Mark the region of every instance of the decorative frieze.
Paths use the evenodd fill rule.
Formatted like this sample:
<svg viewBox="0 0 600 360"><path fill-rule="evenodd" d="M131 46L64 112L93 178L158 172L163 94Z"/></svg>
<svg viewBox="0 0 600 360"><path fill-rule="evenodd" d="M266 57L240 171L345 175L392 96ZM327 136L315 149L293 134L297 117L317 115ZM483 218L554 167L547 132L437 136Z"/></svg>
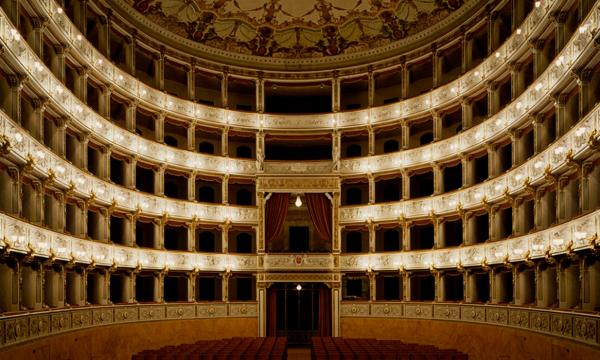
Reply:
<svg viewBox="0 0 600 360"><path fill-rule="evenodd" d="M144 321L148 321L161 320L165 319L165 313L166 309L162 306L144 306L139 308L140 320Z"/></svg>
<svg viewBox="0 0 600 360"><path fill-rule="evenodd" d="M183 304L179 305L171 305L167 307L166 312L166 319L188 319L196 317L196 306L193 304Z"/></svg>
<svg viewBox="0 0 600 360"><path fill-rule="evenodd" d="M74 310L71 316L72 320L71 322L72 326L73 329L82 328L92 325L92 313L91 315L92 310L90 309L83 309L81 310Z"/></svg>
<svg viewBox="0 0 600 360"><path fill-rule="evenodd" d="M507 325L508 323L508 309L504 308L488 308L486 312L486 322L491 323L498 325Z"/></svg>
<svg viewBox="0 0 600 360"><path fill-rule="evenodd" d="M370 307L370 303L342 303L340 307L340 317L367 317L371 315Z"/></svg>
<svg viewBox="0 0 600 360"><path fill-rule="evenodd" d="M334 256L330 254L317 255L307 254L294 254L286 255L268 254L263 257L264 267L267 270L292 270L296 269L298 270L321 269L333 269L334 265Z"/></svg>
<svg viewBox="0 0 600 360"><path fill-rule="evenodd" d="M121 308L116 308L114 312L114 323L129 322L133 322L139 320L138 313L138 308L134 307L119 307Z"/></svg>
<svg viewBox="0 0 600 360"><path fill-rule="evenodd" d="M433 318L433 305L431 304L410 303L410 304L406 303L404 307L404 317L409 318L420 318L429 319Z"/></svg>
<svg viewBox="0 0 600 360"><path fill-rule="evenodd" d="M113 317L114 313L113 309L109 309L101 308L100 309L96 309L92 310L93 324L94 325L102 325L109 324L114 322L114 318Z"/></svg>
<svg viewBox="0 0 600 360"><path fill-rule="evenodd" d="M268 282L266 283L275 282L314 282L335 283L339 283L341 280L341 274L337 273L299 273L261 273L257 274L257 282Z"/></svg>
<svg viewBox="0 0 600 360"><path fill-rule="evenodd" d="M434 308L434 318L436 319L459 320L461 317L461 308L456 305L435 305Z"/></svg>
<svg viewBox="0 0 600 360"><path fill-rule="evenodd" d="M266 176L257 178L257 191L264 192L292 192L296 193L311 192L338 192L340 188L340 183L339 178L335 177L285 177L283 176L271 177Z"/></svg>
<svg viewBox="0 0 600 360"><path fill-rule="evenodd" d="M386 304L371 303L371 316L386 317L399 317L403 315L402 312L403 308L396 306L391 306Z"/></svg>
<svg viewBox="0 0 600 360"><path fill-rule="evenodd" d="M196 312L198 317L203 318L224 317L228 317L228 308L227 304L196 304Z"/></svg>
<svg viewBox="0 0 600 360"><path fill-rule="evenodd" d="M340 309L340 317L381 317L401 319L422 319L460 321L485 324L492 324L496 326L506 326L519 329L558 336L600 347L600 340L597 336L600 322L600 316L593 314L586 315L573 313L568 313L552 310L526 308L507 306L496 306L473 304L469 304L398 302L360 302L342 301Z"/></svg>
<svg viewBox="0 0 600 360"><path fill-rule="evenodd" d="M180 319L190 319L240 317L257 317L258 305L253 302L238 303L157 304L147 305L136 305L92 307L77 309L59 309L38 313L15 315L0 319L0 347L37 339L68 331L112 324Z"/></svg>
<svg viewBox="0 0 600 360"><path fill-rule="evenodd" d="M229 317L254 317L258 316L258 306L254 303L229 303Z"/></svg>

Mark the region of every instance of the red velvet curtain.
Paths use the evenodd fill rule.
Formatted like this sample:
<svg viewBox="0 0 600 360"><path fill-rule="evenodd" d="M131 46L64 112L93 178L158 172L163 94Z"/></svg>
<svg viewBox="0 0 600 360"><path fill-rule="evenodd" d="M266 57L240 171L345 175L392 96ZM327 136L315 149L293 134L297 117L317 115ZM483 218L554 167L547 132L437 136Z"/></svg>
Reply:
<svg viewBox="0 0 600 360"><path fill-rule="evenodd" d="M270 197L266 202L265 209L265 246L268 250L273 243L281 234L283 230L283 226L286 218L289 204L290 194L288 193L272 193Z"/></svg>
<svg viewBox="0 0 600 360"><path fill-rule="evenodd" d="M272 286L268 289L267 312L267 336L271 336L273 337L277 336L277 292L276 287Z"/></svg>
<svg viewBox="0 0 600 360"><path fill-rule="evenodd" d="M331 290L327 286L323 285L319 290L319 335L322 337L327 337L331 336L331 308L332 304L331 299Z"/></svg>
<svg viewBox="0 0 600 360"><path fill-rule="evenodd" d="M315 227L316 232L322 240L330 240L332 237L332 208L330 200L324 194L316 193L308 193L304 194L309 214L309 215Z"/></svg>

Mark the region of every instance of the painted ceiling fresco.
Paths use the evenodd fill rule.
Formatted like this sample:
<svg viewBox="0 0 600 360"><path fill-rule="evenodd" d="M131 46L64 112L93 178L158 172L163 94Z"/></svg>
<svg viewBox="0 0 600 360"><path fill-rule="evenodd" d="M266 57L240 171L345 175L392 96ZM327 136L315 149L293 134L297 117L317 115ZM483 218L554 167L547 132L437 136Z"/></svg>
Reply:
<svg viewBox="0 0 600 360"><path fill-rule="evenodd" d="M125 0L138 11L154 23L177 34L208 46L237 53L280 58L307 58L329 56L358 52L382 46L417 33L438 22L463 5L464 0L269 0L265 1L251 0Z"/></svg>

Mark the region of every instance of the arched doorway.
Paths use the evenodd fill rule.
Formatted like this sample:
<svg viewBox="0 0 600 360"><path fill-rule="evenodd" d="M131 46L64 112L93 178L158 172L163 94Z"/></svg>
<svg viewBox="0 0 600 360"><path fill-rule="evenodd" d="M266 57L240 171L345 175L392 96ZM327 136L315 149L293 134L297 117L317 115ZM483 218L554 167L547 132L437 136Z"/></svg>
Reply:
<svg viewBox="0 0 600 360"><path fill-rule="evenodd" d="M267 315L267 336L280 336L287 337L289 345L309 345L312 336L331 336L331 310L332 306L331 297L331 289L322 283L277 283L268 288Z"/></svg>

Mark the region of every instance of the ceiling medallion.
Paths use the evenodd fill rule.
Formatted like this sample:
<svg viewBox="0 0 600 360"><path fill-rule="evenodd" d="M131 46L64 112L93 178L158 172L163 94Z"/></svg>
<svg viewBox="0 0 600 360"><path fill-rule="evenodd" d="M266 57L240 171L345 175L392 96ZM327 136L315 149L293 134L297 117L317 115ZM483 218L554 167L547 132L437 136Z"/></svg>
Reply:
<svg viewBox="0 0 600 360"><path fill-rule="evenodd" d="M359 52L383 46L417 33L437 23L462 6L465 0L311 0L307 1L287 0L270 0L266 1L252 0L127 0L135 9L156 24L181 36L211 47L241 54L278 58L311 58Z"/></svg>

